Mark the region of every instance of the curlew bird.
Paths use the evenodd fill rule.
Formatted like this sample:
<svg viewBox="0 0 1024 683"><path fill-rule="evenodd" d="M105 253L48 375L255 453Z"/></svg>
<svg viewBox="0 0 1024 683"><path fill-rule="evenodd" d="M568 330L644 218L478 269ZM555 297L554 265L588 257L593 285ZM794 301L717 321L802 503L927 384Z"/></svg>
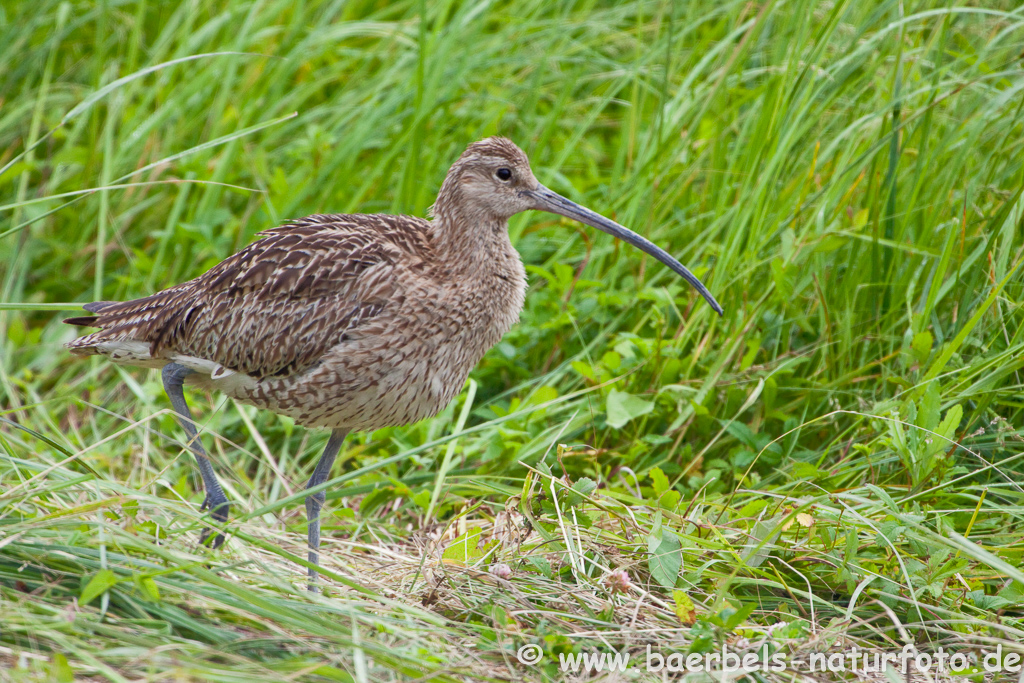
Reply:
<svg viewBox="0 0 1024 683"><path fill-rule="evenodd" d="M95 302L83 307L94 316L72 317L64 322L101 329L66 344L74 354L101 354L118 363L161 369L164 387L198 464L207 494L202 506L217 521L226 522L230 507L200 440L182 390L185 383L221 392L242 402L291 417L300 425L333 430L306 489L325 483L346 434L412 423L439 413L462 388L472 368L518 319L526 291L526 272L508 236L508 218L533 208L577 220L631 244L658 259L694 287L720 315L722 309L702 283L672 256L636 233L551 191L536 181L524 152L506 138L494 137L471 144L448 171L428 221L417 217L382 215L312 215L263 232L259 239L195 279L146 297L124 302ZM322 491L306 497L309 563L318 565L320 538L319 514L326 494ZM309 568L309 589L316 590L317 571ZM214 548L224 540L218 533Z"/></svg>

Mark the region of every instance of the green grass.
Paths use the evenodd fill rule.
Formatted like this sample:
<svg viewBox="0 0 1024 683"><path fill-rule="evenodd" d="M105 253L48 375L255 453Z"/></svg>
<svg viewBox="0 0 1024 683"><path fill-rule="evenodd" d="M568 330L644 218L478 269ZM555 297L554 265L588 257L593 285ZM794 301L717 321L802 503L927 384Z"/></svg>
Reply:
<svg viewBox="0 0 1024 683"><path fill-rule="evenodd" d="M559 678L556 654L615 648L688 652L765 647L794 657L850 643L897 652L901 647L1020 650L1024 639L1023 236L1024 224L1024 13L1015 2L642 2L430 2L329 1L12 2L0 11L0 680L339 680ZM426 212L448 167L468 142L497 132L524 147L541 182L652 238L701 275L727 311L721 320L662 266L605 236L543 214L517 215L510 230L531 276L523 319L481 363L460 398L432 421L350 437L327 495L323 596L305 593L303 487L327 436L217 397L193 393L190 401L234 508L225 549L198 548L200 483L155 373L70 357L61 345L77 333L59 321L85 301L136 297L196 276L273 224L313 212ZM520 645L541 644L545 663L531 669L515 661ZM604 576L624 568L632 589L610 593ZM497 562L511 565L508 582L488 573ZM764 673L749 680L790 681L790 674Z"/></svg>

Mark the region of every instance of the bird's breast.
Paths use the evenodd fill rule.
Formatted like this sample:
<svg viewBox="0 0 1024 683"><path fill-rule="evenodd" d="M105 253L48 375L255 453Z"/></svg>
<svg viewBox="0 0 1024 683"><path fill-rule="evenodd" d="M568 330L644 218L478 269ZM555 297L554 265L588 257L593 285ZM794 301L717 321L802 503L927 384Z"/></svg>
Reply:
<svg viewBox="0 0 1024 683"><path fill-rule="evenodd" d="M436 294L422 299L416 296L413 300L424 302L429 309L423 317L430 320L431 324L418 331L413 344L424 350L434 371L430 379L445 404L456 393L461 390L467 376L483 357L518 320L525 301L526 281L525 271L520 260L516 259L502 268L493 268L474 277L456 278L444 284Z"/></svg>
<svg viewBox="0 0 1024 683"><path fill-rule="evenodd" d="M491 347L517 322L526 296L525 270L517 257L512 265L474 277L459 277L441 281L434 279L406 283L400 305L389 308L331 349L318 363L300 375L262 381L236 398L292 416L302 425L366 431L416 422L437 414L461 391L469 374Z"/></svg>

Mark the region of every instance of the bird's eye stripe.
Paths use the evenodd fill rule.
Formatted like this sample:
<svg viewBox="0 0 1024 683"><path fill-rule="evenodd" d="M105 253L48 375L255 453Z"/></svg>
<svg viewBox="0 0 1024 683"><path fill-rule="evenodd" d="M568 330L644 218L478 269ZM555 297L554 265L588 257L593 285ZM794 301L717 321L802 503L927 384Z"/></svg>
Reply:
<svg viewBox="0 0 1024 683"><path fill-rule="evenodd" d="M512 177L512 173L510 169L503 167L496 170L496 175L500 180L507 181Z"/></svg>

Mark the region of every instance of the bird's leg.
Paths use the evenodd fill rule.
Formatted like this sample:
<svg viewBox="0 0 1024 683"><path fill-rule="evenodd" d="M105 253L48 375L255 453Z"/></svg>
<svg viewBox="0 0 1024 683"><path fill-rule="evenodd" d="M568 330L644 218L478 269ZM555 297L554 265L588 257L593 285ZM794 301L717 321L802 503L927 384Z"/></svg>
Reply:
<svg viewBox="0 0 1024 683"><path fill-rule="evenodd" d="M203 480L206 494L201 510L209 509L214 520L222 523L227 521L229 510L228 500L219 483L199 437L191 414L184 397L183 388L185 377L194 371L177 363L169 363L162 368L162 378L165 390L178 417L179 422L189 437L187 445L195 457ZM200 543L205 544L211 533L211 529L205 528L200 538ZM212 544L215 549L223 543L224 538L222 534L217 534Z"/></svg>
<svg viewBox="0 0 1024 683"><path fill-rule="evenodd" d="M305 500L308 522L308 561L314 565L318 565L319 561L320 529L320 512L326 498L324 490L306 496ZM306 489L318 486L329 479L331 469L344 439L349 431L345 429L334 429L307 485ZM314 592L318 590L316 584L318 577L318 572L313 568L309 568L308 573L309 579L308 590Z"/></svg>

